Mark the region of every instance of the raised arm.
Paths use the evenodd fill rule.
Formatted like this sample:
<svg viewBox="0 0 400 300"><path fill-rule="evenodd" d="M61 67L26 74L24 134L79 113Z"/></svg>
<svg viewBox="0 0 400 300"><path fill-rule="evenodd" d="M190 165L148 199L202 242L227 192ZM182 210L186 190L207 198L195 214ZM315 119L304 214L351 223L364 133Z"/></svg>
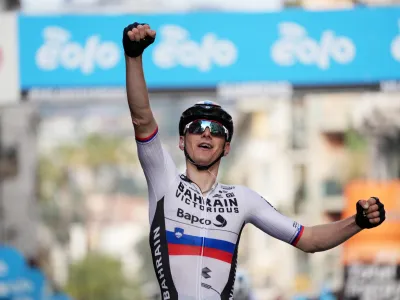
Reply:
<svg viewBox="0 0 400 300"><path fill-rule="evenodd" d="M149 97L145 80L142 59L142 54L145 48L154 42L156 34L155 30L151 30L149 25L140 25L135 23L124 30L123 44L124 42L126 69L126 89L128 102L131 116L135 131L136 139L144 139L152 135L157 130L157 124L155 120L150 106Z"/></svg>
<svg viewBox="0 0 400 300"><path fill-rule="evenodd" d="M139 159L147 181L149 197L149 214L151 223L155 215L157 203L164 197L168 186L173 179L177 172L176 167L169 154L163 149L161 141L158 135L158 128L150 106L148 93L144 76L142 61L142 54L145 48L154 42L156 32L150 29L149 25L134 23L124 28L123 41L126 64L126 88L129 107L132 120L134 126Z"/></svg>

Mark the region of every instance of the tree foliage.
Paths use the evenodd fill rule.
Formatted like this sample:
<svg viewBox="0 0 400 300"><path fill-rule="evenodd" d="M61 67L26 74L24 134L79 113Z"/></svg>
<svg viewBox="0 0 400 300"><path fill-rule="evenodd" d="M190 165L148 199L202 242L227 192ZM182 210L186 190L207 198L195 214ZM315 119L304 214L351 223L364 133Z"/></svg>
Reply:
<svg viewBox="0 0 400 300"><path fill-rule="evenodd" d="M124 277L122 270L122 265L118 260L103 254L92 252L82 260L70 265L69 275L69 279L66 290L75 300L121 300L142 299L138 285L132 282L128 282Z"/></svg>

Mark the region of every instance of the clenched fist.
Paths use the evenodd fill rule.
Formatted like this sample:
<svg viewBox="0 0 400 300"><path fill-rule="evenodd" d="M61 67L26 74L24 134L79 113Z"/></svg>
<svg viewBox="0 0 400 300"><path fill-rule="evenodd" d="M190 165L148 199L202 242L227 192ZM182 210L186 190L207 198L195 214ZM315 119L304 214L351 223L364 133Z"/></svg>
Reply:
<svg viewBox="0 0 400 300"><path fill-rule="evenodd" d="M371 197L368 201L364 200L358 200L356 207L357 211L356 218L356 224L361 228L365 229L365 228L369 229L377 226L384 222L385 218L385 211L384 206L377 197Z"/></svg>
<svg viewBox="0 0 400 300"><path fill-rule="evenodd" d="M155 41L156 31L152 30L148 24L134 22L136 23L131 24L124 28L123 33L123 44L124 50L126 55L130 57L136 57L140 56L147 47Z"/></svg>

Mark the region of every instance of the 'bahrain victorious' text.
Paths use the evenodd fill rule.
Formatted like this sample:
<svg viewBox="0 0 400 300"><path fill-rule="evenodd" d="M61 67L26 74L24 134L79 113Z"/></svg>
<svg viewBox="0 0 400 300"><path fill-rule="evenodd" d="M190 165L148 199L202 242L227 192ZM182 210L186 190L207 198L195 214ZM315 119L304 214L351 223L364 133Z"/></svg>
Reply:
<svg viewBox="0 0 400 300"><path fill-rule="evenodd" d="M159 283L162 299L183 300L226 300L233 299L233 291L236 268L237 251L241 232L246 223L251 223L266 233L289 244L296 245L303 233L303 226L276 211L271 204L255 192L243 186L230 186L216 183L208 193L203 195L198 186L184 175L179 173L169 154L162 148L157 129L152 135L144 139L136 137L139 158L147 180L149 197L150 221L151 225L149 241L152 251L153 265Z"/></svg>

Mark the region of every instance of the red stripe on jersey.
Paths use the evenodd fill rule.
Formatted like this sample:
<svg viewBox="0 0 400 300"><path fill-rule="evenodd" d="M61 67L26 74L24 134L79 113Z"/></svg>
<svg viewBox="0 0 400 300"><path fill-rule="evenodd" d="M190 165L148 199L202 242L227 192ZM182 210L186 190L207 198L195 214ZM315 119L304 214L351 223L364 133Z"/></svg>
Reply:
<svg viewBox="0 0 400 300"><path fill-rule="evenodd" d="M216 249L204 247L176 244L170 244L169 242L168 247L169 255L186 255L199 256L203 256L216 259L230 264L232 261L232 254L228 252ZM203 248L203 252L202 254L202 250Z"/></svg>
<svg viewBox="0 0 400 300"><path fill-rule="evenodd" d="M157 127L152 134L147 137L143 138L140 138L136 136L135 139L139 142L143 143L151 141L156 135L158 132L158 127Z"/></svg>
<svg viewBox="0 0 400 300"><path fill-rule="evenodd" d="M301 226L301 228L295 239L292 244L294 246L296 246L302 235L304 230L304 226Z"/></svg>

